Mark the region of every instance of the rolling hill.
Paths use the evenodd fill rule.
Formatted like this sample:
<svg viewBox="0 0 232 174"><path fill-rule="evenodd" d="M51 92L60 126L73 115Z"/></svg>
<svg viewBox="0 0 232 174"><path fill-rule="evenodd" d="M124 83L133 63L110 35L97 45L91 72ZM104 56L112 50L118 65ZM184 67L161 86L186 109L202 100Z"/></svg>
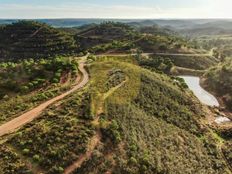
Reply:
<svg viewBox="0 0 232 174"><path fill-rule="evenodd" d="M97 173L145 173L149 174L158 173L230 173L217 145L218 141L215 135L204 122L205 116L205 107L180 83L165 75L155 73L135 65L132 57L102 57L100 58L88 58L91 63L88 67L91 78L88 86L72 95L67 97L59 104L52 105L42 112L40 117L10 136L0 145L0 154L5 158L0 158L0 171L7 174L11 171L26 174L36 172L52 174L67 173L80 174Z"/></svg>
<svg viewBox="0 0 232 174"><path fill-rule="evenodd" d="M32 21L19 21L19 22L7 25L0 28L0 37L1 41L0 46L0 59L13 59L36 58L42 58L53 57L57 55L67 55L73 53L76 46L74 41L72 37L67 34L63 33L56 29L44 24Z"/></svg>
<svg viewBox="0 0 232 174"><path fill-rule="evenodd" d="M117 22L104 22L100 24L92 24L74 28L54 28L47 25L31 21L24 21L2 26L0 32L0 101L0 174L7 174L172 174L231 174L231 136L225 136L221 133L230 133L230 129L222 132L214 122L215 109L202 104L188 88L184 81L177 77L170 75L173 68L203 72L207 71L204 76L204 85L223 99L229 108L231 104L231 60L215 65L220 61L209 53L194 48L192 44L172 30L155 25L156 22L163 26L170 24L180 28L190 25L204 25L205 20L175 20L171 22L167 20L137 21L132 20L130 25ZM59 20L52 21L59 24L66 25L78 22L73 19L65 21ZM87 53L82 57L75 57L78 52ZM19 122L23 122L22 117L28 121L15 127ZM211 124L209 118L213 120Z"/></svg>
<svg viewBox="0 0 232 174"><path fill-rule="evenodd" d="M125 52L129 53L139 51L152 53L159 52L168 52L177 53L194 52L194 47L190 44L183 38L173 31L169 29L163 28L156 25L149 26L145 27L138 27L121 23L110 22L106 22L98 25L87 25L86 28L84 26L80 28L82 30L76 34L74 38L81 46L81 50L99 54L106 53L120 53Z"/></svg>

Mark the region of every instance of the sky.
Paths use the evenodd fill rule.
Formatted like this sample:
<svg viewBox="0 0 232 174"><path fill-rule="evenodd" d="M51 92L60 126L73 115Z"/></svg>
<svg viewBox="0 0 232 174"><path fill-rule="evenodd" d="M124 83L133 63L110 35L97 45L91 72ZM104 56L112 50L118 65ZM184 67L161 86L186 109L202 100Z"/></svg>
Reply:
<svg viewBox="0 0 232 174"><path fill-rule="evenodd" d="M0 0L0 18L5 19L20 19L53 18L121 18L130 19L132 18L137 19L142 18L140 19L173 18L232 18L232 0Z"/></svg>

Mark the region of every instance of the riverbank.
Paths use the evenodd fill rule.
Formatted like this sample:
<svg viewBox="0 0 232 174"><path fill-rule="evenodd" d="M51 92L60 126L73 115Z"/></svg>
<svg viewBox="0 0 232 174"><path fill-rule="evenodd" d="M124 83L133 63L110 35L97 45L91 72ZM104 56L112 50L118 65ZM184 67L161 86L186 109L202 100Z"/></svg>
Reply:
<svg viewBox="0 0 232 174"><path fill-rule="evenodd" d="M195 76L177 76L184 79L189 88L199 100L200 101L207 106L208 106L208 113L206 116L207 120L209 125L218 127L217 130L218 128L222 129L227 128L231 128L232 126L231 122L232 118L232 113L225 109L227 108L223 107L225 106L221 99L219 97L219 101L212 91L212 93L206 90L203 85L204 83L202 82L204 82L202 78Z"/></svg>
<svg viewBox="0 0 232 174"><path fill-rule="evenodd" d="M222 114L223 115L224 115L230 119L232 120L232 113L227 107L225 103L222 98L223 97L218 96L216 92L209 87L205 82L206 82L206 79L203 77L201 77L200 80L200 86L208 91L213 95L214 95L217 100L218 100L219 104L218 110L217 112Z"/></svg>
<svg viewBox="0 0 232 174"><path fill-rule="evenodd" d="M193 76L202 76L205 72L205 70L197 70L186 68L175 66L171 69L171 74L177 76L181 76L185 75L188 76L186 75Z"/></svg>
<svg viewBox="0 0 232 174"><path fill-rule="evenodd" d="M194 94L201 102L202 103L209 106L214 107L214 106L219 107L219 103L215 97L210 93L203 88L201 87L200 82L200 77L196 76L185 76L181 75L183 76L177 76L184 79L190 90L192 90Z"/></svg>

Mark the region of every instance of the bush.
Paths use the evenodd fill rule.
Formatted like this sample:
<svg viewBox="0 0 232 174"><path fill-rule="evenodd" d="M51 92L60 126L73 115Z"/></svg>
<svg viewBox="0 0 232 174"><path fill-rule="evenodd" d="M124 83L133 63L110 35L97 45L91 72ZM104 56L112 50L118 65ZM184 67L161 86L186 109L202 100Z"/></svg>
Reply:
<svg viewBox="0 0 232 174"><path fill-rule="evenodd" d="M39 162L40 160L40 156L38 155L34 155L33 158L34 161Z"/></svg>

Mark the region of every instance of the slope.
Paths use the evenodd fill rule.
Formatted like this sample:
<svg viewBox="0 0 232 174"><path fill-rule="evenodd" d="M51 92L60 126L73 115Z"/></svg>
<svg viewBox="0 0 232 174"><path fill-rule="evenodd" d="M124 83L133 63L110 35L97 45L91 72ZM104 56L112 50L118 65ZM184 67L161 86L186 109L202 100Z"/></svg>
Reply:
<svg viewBox="0 0 232 174"><path fill-rule="evenodd" d="M203 86L208 89L214 93L224 102L227 107L227 108L231 110L232 106L232 66L232 62L230 58L227 58L229 59L222 63L208 70L204 75L202 82Z"/></svg>
<svg viewBox="0 0 232 174"><path fill-rule="evenodd" d="M61 55L72 54L76 46L73 38L66 34L60 31L45 24L40 23L32 21L21 21L11 24L5 26L0 29L0 41L1 39L0 48L0 59L12 59L35 58L43 58L52 57L56 55Z"/></svg>

